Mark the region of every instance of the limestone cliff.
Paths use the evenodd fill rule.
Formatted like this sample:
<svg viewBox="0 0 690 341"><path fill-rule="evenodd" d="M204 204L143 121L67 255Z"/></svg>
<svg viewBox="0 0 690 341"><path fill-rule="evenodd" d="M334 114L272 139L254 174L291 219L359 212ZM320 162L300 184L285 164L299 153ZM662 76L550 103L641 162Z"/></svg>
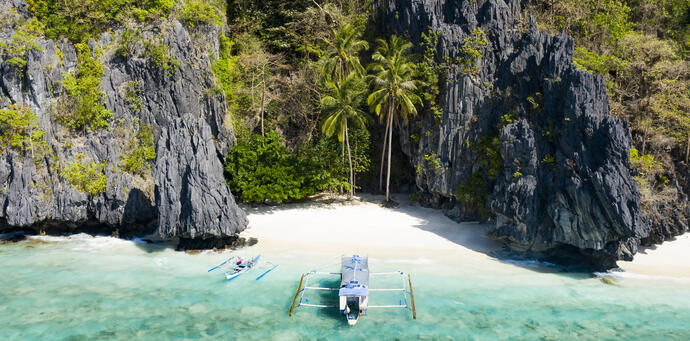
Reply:
<svg viewBox="0 0 690 341"><path fill-rule="evenodd" d="M486 37L487 45L482 47L476 74L463 73L460 66L452 67L442 88L442 116L439 121L424 113L408 127L401 137L401 143L418 170L416 182L422 198L428 204L444 207L449 215L461 219L477 218L477 210L456 199L458 186L467 184L479 178L484 179L487 188L486 201L480 205L495 216L492 234L518 250L542 252L574 250L580 260L593 260L598 266L611 267L617 259L631 259L640 240L649 234L649 227L640 213L639 192L630 172L629 153L631 138L626 123L610 115L604 79L576 69L572 62L573 40L565 35L553 36L540 32L534 20L525 13L518 0L458 1L416 0L389 0L385 9L386 29L408 37L420 45L422 34L432 30L440 34L436 54L449 61L458 57L465 39L478 27ZM492 176L484 161L486 149L476 147L486 142L488 135L500 139L500 166ZM429 165L430 158L438 158L434 168Z"/></svg>
<svg viewBox="0 0 690 341"><path fill-rule="evenodd" d="M233 139L232 129L224 124L225 102L223 95L211 90L215 87L211 69L211 55L217 55L219 30L215 28L199 28L191 32L177 21L171 20L141 29L141 39L132 46L130 58L122 58L115 53L121 30L103 34L98 41L92 40L88 43L92 51L103 51L97 59L104 67L101 87L105 94L105 107L113 113L109 128L75 132L56 121L63 108L58 103L67 96L63 82L64 76L76 70L77 53L73 44L66 41L38 40L40 47L28 51L24 68L15 67L4 57L0 57L0 108L23 106L38 116L39 128L45 132L49 150L45 157L34 163L28 153L9 149L0 154L0 227L69 232L76 229L95 228L131 233L157 231L160 236L203 239L234 236L246 226L247 220L243 211L238 208L224 180L222 158L229 152ZM107 187L104 193L89 195L72 187L60 173L80 154L85 154L85 159L106 164ZM137 176L123 171L122 159L139 125L149 125L153 128L156 155L149 172ZM146 42L154 42L165 49L177 63L165 70L144 52ZM23 1L3 1L5 11L13 8L21 15L28 14ZM0 33L0 41L9 42L14 31L9 26Z"/></svg>

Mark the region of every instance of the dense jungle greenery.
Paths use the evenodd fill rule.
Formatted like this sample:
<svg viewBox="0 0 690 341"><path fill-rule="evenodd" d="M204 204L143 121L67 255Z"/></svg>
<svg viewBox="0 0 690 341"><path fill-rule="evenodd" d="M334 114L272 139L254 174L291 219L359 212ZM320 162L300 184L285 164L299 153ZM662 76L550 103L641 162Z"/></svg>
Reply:
<svg viewBox="0 0 690 341"><path fill-rule="evenodd" d="M228 33L221 40L221 52L213 68L228 101L229 115L238 137L238 145L228 158L226 168L230 176L229 185L244 200L253 201L298 199L325 190L339 190L354 195L358 176L368 172L371 161L370 130L377 114L387 126L393 124L395 115L417 114L415 105L408 101L399 101L400 92L390 96L369 96L376 91L386 95L385 83L392 80L391 86L403 85L403 94L409 91L408 98L419 99L415 65L396 57L407 58L410 46L399 40L393 48L379 56L375 63L370 64L371 75L362 61L375 54L373 50L388 47L388 41L379 39L366 30L367 19L372 15L372 1L237 1L227 3ZM415 104L421 104L421 100L414 100ZM402 73L397 69L406 68Z"/></svg>

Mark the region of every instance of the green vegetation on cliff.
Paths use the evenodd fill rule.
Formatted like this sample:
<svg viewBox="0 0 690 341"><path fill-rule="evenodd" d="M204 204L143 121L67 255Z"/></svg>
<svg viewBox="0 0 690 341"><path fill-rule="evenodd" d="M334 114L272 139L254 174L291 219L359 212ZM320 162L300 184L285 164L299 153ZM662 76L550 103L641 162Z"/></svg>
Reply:
<svg viewBox="0 0 690 341"><path fill-rule="evenodd" d="M49 147L45 139L45 132L39 128L39 124L37 116L28 107L12 105L8 107L0 110L0 147L2 147L2 151L13 149L21 152L30 151L31 157L35 160L44 155L49 151Z"/></svg>
<svg viewBox="0 0 690 341"><path fill-rule="evenodd" d="M105 106L105 93L100 89L104 70L100 61L101 51L96 49L93 54L88 45L80 43L75 45L78 55L77 71L64 75L63 85L67 94L59 100L61 112L58 116L58 122L71 128L76 131L96 130L110 127L109 122L113 114Z"/></svg>
<svg viewBox="0 0 690 341"><path fill-rule="evenodd" d="M223 11L224 5L224 0L184 0L183 2L184 6L179 15L182 22L189 27L193 28L199 25L210 25L221 26L225 24L225 19Z"/></svg>
<svg viewBox="0 0 690 341"><path fill-rule="evenodd" d="M6 63L15 66L18 70L23 70L26 65L26 54L31 50L39 50L40 46L36 40L43 35L44 30L44 26L38 19L34 18L27 20L21 19L17 20L14 15L10 15L11 21L7 23L9 27L14 25L15 29L10 38L9 43L0 42L0 54L7 58Z"/></svg>
<svg viewBox="0 0 690 341"><path fill-rule="evenodd" d="M65 37L74 42L85 42L91 38L97 39L101 33L118 25L122 25L129 21L133 20L142 24L171 17L176 17L187 26L192 28L202 25L211 25L220 26L224 24L223 12L224 6L221 0L204 1L200 0L145 0L141 1L133 0L84 0L74 1L52 0L27 0L31 12L46 26L45 31L46 38L55 39Z"/></svg>
<svg viewBox="0 0 690 341"><path fill-rule="evenodd" d="M504 166L504 161L500 153L501 141L498 134L489 134L480 138L478 142L473 146L469 147L475 152L477 165L481 167L481 170L473 173L467 181L459 185L456 190L457 199L467 207L479 213L482 219L487 219L491 214L485 206L497 178L503 170ZM522 173L516 172L513 176L516 178L522 177Z"/></svg>
<svg viewBox="0 0 690 341"><path fill-rule="evenodd" d="M154 141L153 128L149 125L138 124L137 121L138 128L136 133L132 138L127 147L128 152L121 155L122 161L120 165L124 171L131 174L135 174L143 176L147 175L151 170L151 166L150 161L155 160L156 156Z"/></svg>
<svg viewBox="0 0 690 341"><path fill-rule="evenodd" d="M83 42L91 38L98 38L99 34L117 23L121 23L128 18L135 18L142 21L149 19L159 18L167 16L173 8L175 0L146 0L142 1L130 0L87 0L73 1L51 0L27 0L31 12L46 25L45 35L51 39L66 37L75 42Z"/></svg>
<svg viewBox="0 0 690 341"><path fill-rule="evenodd" d="M144 44L144 54L150 61L153 65L162 70L167 74L165 75L172 76L176 71L180 64L171 54L168 46L161 42L155 41L146 41Z"/></svg>
<svg viewBox="0 0 690 341"><path fill-rule="evenodd" d="M97 195L105 192L107 185L107 179L104 171L107 163L97 163L93 161L85 161L85 154L78 154L75 161L71 162L61 171L60 175L67 180L72 187L91 196Z"/></svg>
<svg viewBox="0 0 690 341"><path fill-rule="evenodd" d="M611 113L628 121L636 148L631 151L631 162L639 174L636 178L640 187L645 214L651 216L650 207L657 204L672 205L677 201L671 192L676 192L665 173L673 173L677 162L682 161L687 165L690 157L690 45L690 3L686 0L638 0L620 1L616 0L594 1L563 0L557 1L531 0L541 28L555 33L564 31L574 38L576 46L574 60L575 65L584 70L603 76L607 82Z"/></svg>

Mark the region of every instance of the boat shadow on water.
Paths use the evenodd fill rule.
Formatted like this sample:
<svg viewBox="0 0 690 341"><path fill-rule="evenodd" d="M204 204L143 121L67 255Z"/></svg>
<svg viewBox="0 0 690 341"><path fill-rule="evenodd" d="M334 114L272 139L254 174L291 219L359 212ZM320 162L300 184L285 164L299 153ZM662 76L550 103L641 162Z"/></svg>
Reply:
<svg viewBox="0 0 690 341"><path fill-rule="evenodd" d="M337 291L315 291L313 292L305 293L303 303L319 304L336 306L339 304ZM339 312L337 308L322 307L309 310L304 309L295 311L293 316L307 315L311 316L316 315L319 317L327 318L335 320L342 321L343 317ZM313 286L337 288L340 284L340 276L325 276L320 278L309 284ZM286 311L288 311L292 302L292 297L286 302Z"/></svg>

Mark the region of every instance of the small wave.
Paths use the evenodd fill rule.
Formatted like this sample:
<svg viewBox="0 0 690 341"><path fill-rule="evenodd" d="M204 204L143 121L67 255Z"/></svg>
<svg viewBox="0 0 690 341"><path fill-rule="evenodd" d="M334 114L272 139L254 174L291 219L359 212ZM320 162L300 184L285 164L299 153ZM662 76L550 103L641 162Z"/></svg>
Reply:
<svg viewBox="0 0 690 341"><path fill-rule="evenodd" d="M75 235L62 236L40 235L33 235L27 236L29 239L46 242L63 242L76 241L92 239L95 237L85 234L77 234Z"/></svg>
<svg viewBox="0 0 690 341"><path fill-rule="evenodd" d="M671 281L685 283L690 283L690 278L686 277L677 277L658 275L648 275L631 272L621 271L614 271L610 272L595 272L594 274L598 277L614 277L624 279L647 280L656 280Z"/></svg>
<svg viewBox="0 0 690 341"><path fill-rule="evenodd" d="M78 251L90 251L111 249L120 246L132 245L136 242L121 239L113 237L100 237L102 236L95 237L86 235L89 237L87 238L85 237L73 238L73 240L80 242L71 249Z"/></svg>
<svg viewBox="0 0 690 341"><path fill-rule="evenodd" d="M31 235L26 237L30 239L43 242L58 243L68 243L77 244L71 249L78 251L83 251L105 249L110 249L117 246L121 246L137 244L148 244L148 242L139 238L135 238L131 240L126 240L118 238L106 236L94 236L83 233L78 234L63 236L39 235Z"/></svg>

